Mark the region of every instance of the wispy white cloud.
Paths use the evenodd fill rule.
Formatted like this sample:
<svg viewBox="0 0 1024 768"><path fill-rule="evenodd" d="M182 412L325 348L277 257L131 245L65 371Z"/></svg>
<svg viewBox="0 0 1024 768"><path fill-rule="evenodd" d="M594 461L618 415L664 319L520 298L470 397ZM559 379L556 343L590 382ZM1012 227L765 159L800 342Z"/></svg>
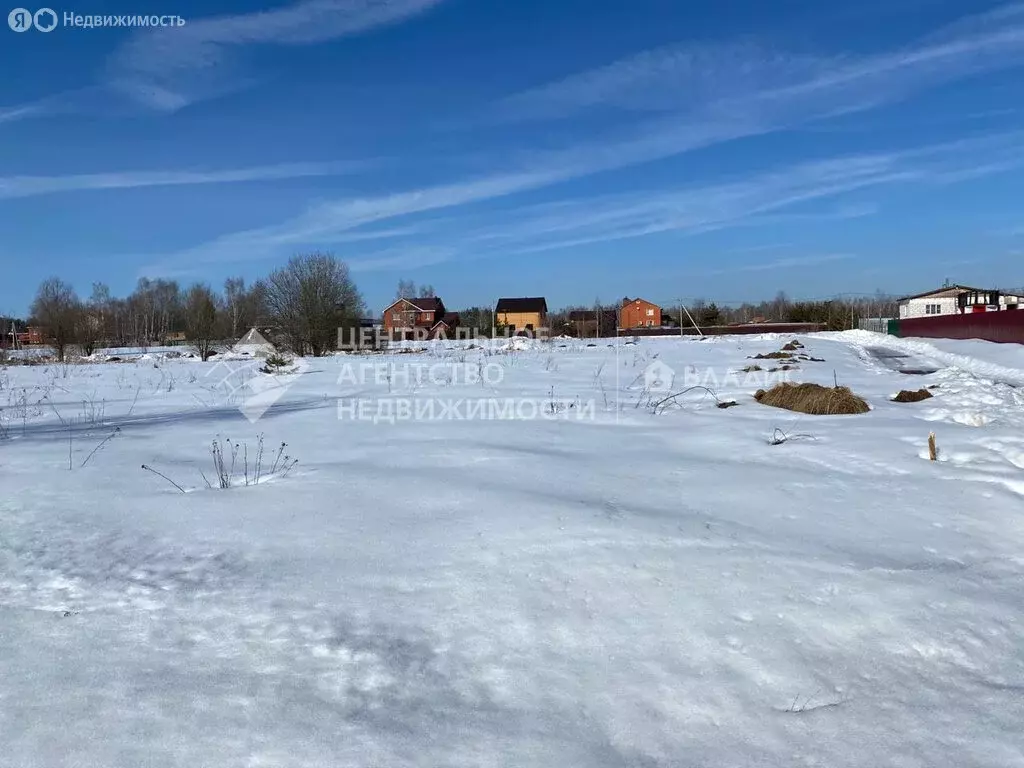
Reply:
<svg viewBox="0 0 1024 768"><path fill-rule="evenodd" d="M234 183L347 174L365 169L368 163L295 163L237 169L213 170L141 171L116 172L57 176L20 176L0 177L0 199L26 197L71 191L123 189L146 187Z"/></svg>
<svg viewBox="0 0 1024 768"><path fill-rule="evenodd" d="M282 223L229 234L172 256L176 259L197 260L228 258L242 251L257 259L301 246L321 246L344 241L355 230L387 220L457 208L558 184L567 180L665 158L736 139L768 133L841 112L867 108L921 88L980 70L1011 66L1024 61L1024 15L1010 8L1001 15L977 17L903 50L870 56L827 59L797 58L761 53L753 46L700 50L699 55L671 50L640 57L516 97L508 103L523 116L552 116L604 104L663 111L611 139L581 142L561 150L507 155L506 171L473 179L387 195L340 200L319 204ZM669 232L697 232L754 221L787 207L874 186L904 182L952 182L1013 167L1018 161L1012 143L998 137L966 144L843 159L834 163L806 163L785 174L761 174L752 180L709 186L695 191L639 193L616 200L584 200L568 212L527 220L479 234L478 243L536 251ZM963 161L971 150L985 150L985 160ZM224 43L213 43L210 66L215 66ZM452 237L465 242L465 232Z"/></svg>
<svg viewBox="0 0 1024 768"><path fill-rule="evenodd" d="M727 268L710 270L700 274L713 275L729 274L737 272L750 272L773 271L797 268L805 268L818 266L854 259L856 254L836 253L783 258L770 261L736 265L731 265Z"/></svg>
<svg viewBox="0 0 1024 768"><path fill-rule="evenodd" d="M237 253L247 253L249 258L261 258L288 248L310 243L333 244L361 239L376 239L382 236L374 231L359 233L352 230L386 220L473 203L477 201L499 197L543 184L549 179L545 173L503 175L477 180L378 197L342 200L319 204L299 215L280 224L231 233L174 255L172 260L232 260Z"/></svg>
<svg viewBox="0 0 1024 768"><path fill-rule="evenodd" d="M382 270L410 270L451 261L459 255L459 250L453 247L438 246L434 247L424 246L414 246L403 248L393 248L364 255L348 261L350 269L354 272L366 272Z"/></svg>
<svg viewBox="0 0 1024 768"><path fill-rule="evenodd" d="M184 27L154 29L136 35L112 55L103 78L111 87L143 105L161 111L174 111L194 101L235 89L247 79L238 69L236 57L239 48L256 45L295 46L313 44L364 33L374 28L397 23L438 5L444 0L307 0L271 10L238 15L190 19Z"/></svg>
<svg viewBox="0 0 1024 768"><path fill-rule="evenodd" d="M792 248L794 244L791 242L777 242L775 243L765 243L752 246L734 249L733 253L743 254L750 253L755 253Z"/></svg>
<svg viewBox="0 0 1024 768"><path fill-rule="evenodd" d="M760 226L803 218L856 218L871 215L878 210L874 203L848 203L825 213L781 212L803 204L865 189L900 184L936 185L958 183L1024 165L1024 133L1011 133L932 145L897 152L860 155L794 165L780 171L763 172L725 183L707 183L678 190L644 192L561 202L556 208L531 215L517 210L514 223L492 227L474 237L491 246L519 252L540 252L670 232L694 234L739 226Z"/></svg>
<svg viewBox="0 0 1024 768"><path fill-rule="evenodd" d="M626 194L562 201L555 205L515 211L512 222L468 234L469 238L484 245L524 252L537 252L640 237L665 232L697 233L737 224L742 221L767 220L767 215L803 203L836 196L867 187L912 180L919 177L922 170L901 166L902 155L897 153L856 156L792 165L780 170L751 174L740 180L707 183L666 190L649 190ZM852 210L830 211L828 217L849 216Z"/></svg>
<svg viewBox="0 0 1024 768"><path fill-rule="evenodd" d="M580 110L597 107L611 107L640 111L672 111L695 112L715 102L743 97L755 97L760 93L777 89L782 85L804 82L829 66L831 60L785 54L751 42L736 44L679 44L642 52L592 70L576 74L506 98L497 105L499 116L513 120L530 120L562 117Z"/></svg>
<svg viewBox="0 0 1024 768"><path fill-rule="evenodd" d="M790 55L756 44L678 45L648 51L514 95L497 105L497 114L504 119L529 120L569 116L581 110L598 107L669 111L685 115L742 116L781 125L841 113L864 110L904 97L913 92L983 72L1024 65L1024 5L1010 5L993 12L969 17L905 48L870 55L822 56Z"/></svg>
<svg viewBox="0 0 1024 768"><path fill-rule="evenodd" d="M244 48L259 45L294 46L314 44L365 33L375 28L395 24L433 8L445 0L306 0L270 10L230 16L190 18L183 27L152 28L138 31L111 54L94 82L75 90L42 98L37 102L0 109L0 123L57 113L82 112L116 113L140 108L173 113L195 102L218 97L248 86L254 81L244 66Z"/></svg>
<svg viewBox="0 0 1024 768"><path fill-rule="evenodd" d="M901 183L944 183L980 163L994 169L1008 154L1024 152L1024 134L1007 134L895 152L854 156L794 165L782 170L766 171L738 180L701 184L682 189L645 191L619 195L568 200L541 206L516 207L488 214L493 224L473 229L471 216L432 232L433 239L446 238L441 245L471 252L484 248L502 252L536 252L671 232L690 234L760 222L766 223L784 209L868 188ZM364 235L371 240L382 236L366 227L497 199L579 175L588 167L582 155L574 153L570 162L529 173L512 173L384 196L334 201L320 204L280 224L232 233L163 258L172 263L232 260L242 253L251 259L265 258L301 247L328 247ZM828 214L833 217L869 216L875 207L862 204L845 206ZM417 220L417 247L423 247L423 220ZM589 167L604 167L609 159L600 153Z"/></svg>
<svg viewBox="0 0 1024 768"><path fill-rule="evenodd" d="M664 129L621 141L613 145L585 144L566 150L533 154L519 158L524 170L515 170L463 181L381 196L347 199L318 204L301 214L280 224L232 233L175 255L175 258L214 258L244 250L254 256L278 252L281 248L313 243L331 243L343 241L343 233L384 220L460 207L542 188L580 177L672 155L752 132L752 127L724 124L700 126L691 131Z"/></svg>
<svg viewBox="0 0 1024 768"><path fill-rule="evenodd" d="M34 104L28 104L15 107L0 108L0 124L7 122L12 122L31 117L36 116L42 112L41 106Z"/></svg>
<svg viewBox="0 0 1024 768"><path fill-rule="evenodd" d="M139 276L160 275L168 277L179 277L202 274L210 264L254 263L272 256L296 250L300 241L290 242L282 239L264 243L246 233L234 235L170 254L155 256L149 255L139 271ZM415 236L419 230L415 227L409 226L337 233L328 240L319 242L319 247L327 247L400 239ZM398 255L398 249L385 253L380 253L379 257L383 259ZM381 267L366 266L364 270Z"/></svg>

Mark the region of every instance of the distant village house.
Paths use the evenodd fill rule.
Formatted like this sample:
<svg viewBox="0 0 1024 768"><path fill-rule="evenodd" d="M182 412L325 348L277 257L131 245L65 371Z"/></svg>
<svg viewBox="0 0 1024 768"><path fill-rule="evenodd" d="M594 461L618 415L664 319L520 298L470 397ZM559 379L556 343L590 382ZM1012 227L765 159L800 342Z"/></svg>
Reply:
<svg viewBox="0 0 1024 768"><path fill-rule="evenodd" d="M981 289L960 285L949 285L935 290L899 299L899 319L906 319L977 312L996 311L1020 308L1024 301L1019 295L1003 294L994 290Z"/></svg>
<svg viewBox="0 0 1024 768"><path fill-rule="evenodd" d="M631 299L627 297L623 299L620 311L619 327L625 329L647 327L662 327L662 310L658 305L640 298Z"/></svg>
<svg viewBox="0 0 1024 768"><path fill-rule="evenodd" d="M532 333L547 326L547 317L548 311L545 297L522 297L520 298L502 298L498 301L495 312L497 322L508 329L512 333L519 333L523 332Z"/></svg>
<svg viewBox="0 0 1024 768"><path fill-rule="evenodd" d="M459 313L447 312L443 301L438 297L425 297L413 298L398 298L383 311L383 325L385 333L389 339L453 337L460 321Z"/></svg>

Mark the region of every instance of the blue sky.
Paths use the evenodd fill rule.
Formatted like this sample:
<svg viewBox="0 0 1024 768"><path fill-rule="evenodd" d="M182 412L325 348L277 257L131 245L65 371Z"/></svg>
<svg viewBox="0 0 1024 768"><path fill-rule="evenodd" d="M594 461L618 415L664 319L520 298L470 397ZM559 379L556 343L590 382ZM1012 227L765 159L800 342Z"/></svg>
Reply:
<svg viewBox="0 0 1024 768"><path fill-rule="evenodd" d="M53 10L78 14L176 13L187 24L169 29L71 28L17 33L0 29L0 312L24 313L40 280L60 274L86 296L97 279L126 295L141 275L221 284L226 276L260 277L295 253L328 249L349 263L371 308L387 303L400 277L434 285L450 307L489 303L503 295L545 295L553 306L640 295L666 304L681 296L728 302L769 298L782 288L793 296L923 291L943 281L1020 287L1024 275L1024 5L934 0L835 2L705 0L314 0L286 5L171 0L158 8L106 2Z"/></svg>

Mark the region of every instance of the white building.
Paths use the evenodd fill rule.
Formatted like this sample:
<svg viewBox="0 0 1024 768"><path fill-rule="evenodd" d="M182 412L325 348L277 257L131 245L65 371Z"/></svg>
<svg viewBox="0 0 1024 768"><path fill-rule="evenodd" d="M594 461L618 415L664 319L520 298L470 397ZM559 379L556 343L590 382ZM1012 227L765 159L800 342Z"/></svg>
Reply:
<svg viewBox="0 0 1024 768"><path fill-rule="evenodd" d="M951 285L921 294L900 298L899 303L899 318L904 319L975 312L1015 309L1024 304L1024 298L1016 295L1004 294L997 291L973 288L960 285Z"/></svg>
<svg viewBox="0 0 1024 768"><path fill-rule="evenodd" d="M275 347L258 328L252 327L231 349L232 353L255 357L267 357L277 352Z"/></svg>

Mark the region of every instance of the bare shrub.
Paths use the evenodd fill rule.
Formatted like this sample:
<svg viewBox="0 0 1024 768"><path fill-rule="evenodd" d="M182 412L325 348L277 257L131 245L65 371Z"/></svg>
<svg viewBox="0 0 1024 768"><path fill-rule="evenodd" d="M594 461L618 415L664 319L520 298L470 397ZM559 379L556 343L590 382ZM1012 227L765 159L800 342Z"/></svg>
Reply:
<svg viewBox="0 0 1024 768"><path fill-rule="evenodd" d="M281 442L271 464L265 452L264 434L257 437L252 463L250 463L247 443L234 442L229 439L221 440L216 438L211 444L211 451L218 489L227 489L241 485L245 487L255 485L271 477L285 477L299 461L285 452L288 444ZM209 480L203 475L209 487L213 487Z"/></svg>
<svg viewBox="0 0 1024 768"><path fill-rule="evenodd" d="M919 402L933 397L933 394L927 389L922 388L916 391L902 390L892 398L892 402L907 403Z"/></svg>
<svg viewBox="0 0 1024 768"><path fill-rule="evenodd" d="M865 400L856 395L847 387L837 386L830 388L811 383L793 384L784 381L768 390L758 390L753 396L759 403L796 412L812 415L830 415L867 413L870 408Z"/></svg>

